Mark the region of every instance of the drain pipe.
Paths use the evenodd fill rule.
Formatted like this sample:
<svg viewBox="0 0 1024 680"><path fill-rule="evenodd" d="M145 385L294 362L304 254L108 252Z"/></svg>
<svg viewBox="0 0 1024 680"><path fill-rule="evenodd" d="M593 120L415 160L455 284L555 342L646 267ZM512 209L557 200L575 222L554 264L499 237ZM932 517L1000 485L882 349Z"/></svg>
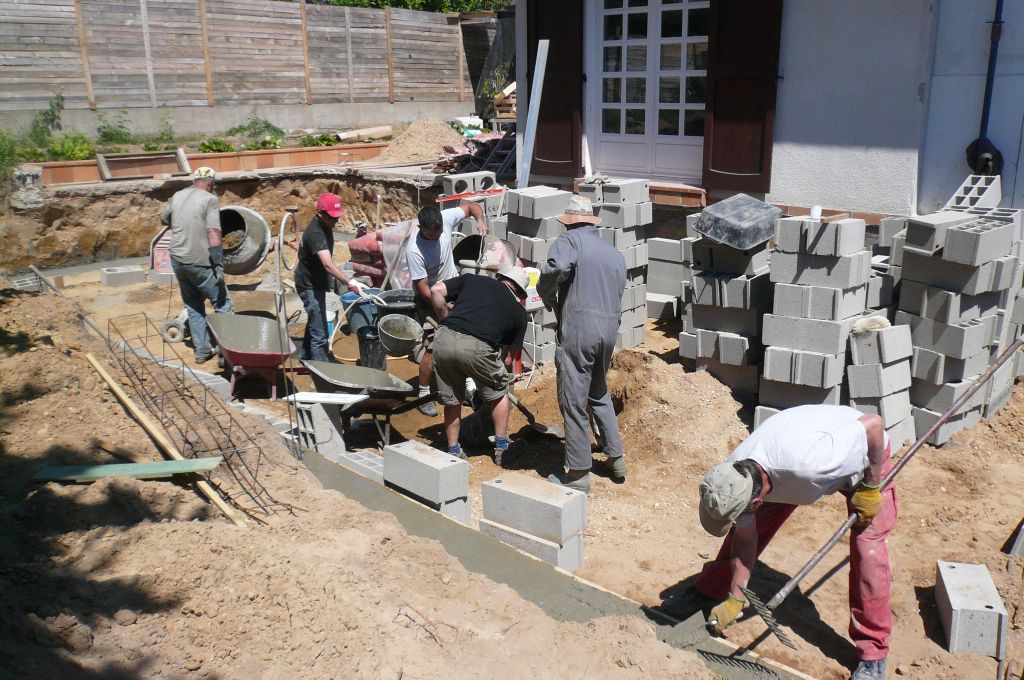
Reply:
<svg viewBox="0 0 1024 680"><path fill-rule="evenodd" d="M966 162L974 174L985 175L1000 175L1003 167L1003 157L1001 153L987 137L995 73L998 56L998 48L1001 35L1002 24L1003 0L996 0L995 13L991 24L990 47L979 133L978 138L971 142L966 149Z"/></svg>

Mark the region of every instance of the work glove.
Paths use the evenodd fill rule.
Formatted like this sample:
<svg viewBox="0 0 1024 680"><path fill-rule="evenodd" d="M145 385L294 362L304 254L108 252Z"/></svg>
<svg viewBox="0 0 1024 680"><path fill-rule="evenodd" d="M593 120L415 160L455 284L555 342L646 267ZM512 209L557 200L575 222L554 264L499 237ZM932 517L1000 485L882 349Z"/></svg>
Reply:
<svg viewBox="0 0 1024 680"><path fill-rule="evenodd" d="M747 603L744 599L737 598L730 593L727 599L715 606L711 611L708 624L715 634L720 635L724 635L723 631L734 623Z"/></svg>
<svg viewBox="0 0 1024 680"><path fill-rule="evenodd" d="M350 291L359 295L362 296L367 286L361 282L353 278L349 280L347 286Z"/></svg>
<svg viewBox="0 0 1024 680"><path fill-rule="evenodd" d="M853 526L860 528L868 526L881 509L883 501L881 493L881 485L872 486L862 482L850 499L850 505L853 511L858 514L858 519Z"/></svg>
<svg viewBox="0 0 1024 680"><path fill-rule="evenodd" d="M211 265L215 279L219 280L223 280L224 276L224 251L222 246L209 247L209 256Z"/></svg>

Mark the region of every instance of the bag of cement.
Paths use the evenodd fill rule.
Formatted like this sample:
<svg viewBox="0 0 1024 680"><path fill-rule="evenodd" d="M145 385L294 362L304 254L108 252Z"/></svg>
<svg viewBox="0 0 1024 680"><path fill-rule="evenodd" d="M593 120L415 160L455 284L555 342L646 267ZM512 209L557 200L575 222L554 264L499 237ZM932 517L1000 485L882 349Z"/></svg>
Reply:
<svg viewBox="0 0 1024 680"><path fill-rule="evenodd" d="M742 250L748 250L774 237L775 223L782 215L782 210L745 194L738 194L707 207L701 213L693 229L714 241Z"/></svg>

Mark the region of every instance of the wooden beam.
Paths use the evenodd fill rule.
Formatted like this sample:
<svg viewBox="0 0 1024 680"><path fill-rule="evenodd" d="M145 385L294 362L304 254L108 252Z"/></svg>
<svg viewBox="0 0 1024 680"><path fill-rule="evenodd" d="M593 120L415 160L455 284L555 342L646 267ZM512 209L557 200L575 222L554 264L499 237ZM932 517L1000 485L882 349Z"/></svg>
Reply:
<svg viewBox="0 0 1024 680"><path fill-rule="evenodd" d="M175 460L185 460L175 445L162 430L127 394L123 389L95 358L92 354L88 353L86 358L107 384L110 389L168 457ZM203 480L196 482L196 487L226 516L237 526L244 527L246 523L245 519L233 508L226 503L208 481Z"/></svg>
<svg viewBox="0 0 1024 680"><path fill-rule="evenodd" d="M178 474L198 473L215 469L223 460L222 456L207 457L191 459L121 464L122 463L47 467L32 476L33 481L62 481L89 482L115 476L128 476L138 479L158 479L171 477Z"/></svg>
<svg viewBox="0 0 1024 680"><path fill-rule="evenodd" d="M90 69L88 50L81 0L74 0L74 4L77 28L86 94L88 105L91 110L96 108Z"/></svg>
<svg viewBox="0 0 1024 680"><path fill-rule="evenodd" d="M307 26L307 9L306 0L300 0L301 30L302 47L303 51L306 100L307 105L313 104L313 98L311 81Z"/></svg>
<svg viewBox="0 0 1024 680"><path fill-rule="evenodd" d="M352 54L352 33L350 17L350 9L347 5L344 9L346 44L346 51L347 79L349 102L354 103L353 73Z"/></svg>
<svg viewBox="0 0 1024 680"><path fill-rule="evenodd" d="M212 71L210 59L208 30L206 16L206 4L205 0L199 0L199 13L203 59L205 76L208 106L214 106L214 97Z"/></svg>
<svg viewBox="0 0 1024 680"><path fill-rule="evenodd" d="M457 34L458 62L459 76L458 74L459 102L466 100L465 74L467 66L466 63L461 24L456 21Z"/></svg>
<svg viewBox="0 0 1024 680"><path fill-rule="evenodd" d="M392 36L392 11L390 5L385 8L386 49L389 89L389 103L395 103L395 89L394 70L392 46L393 41Z"/></svg>
<svg viewBox="0 0 1024 680"><path fill-rule="evenodd" d="M148 19L147 0L139 0L141 16L146 69L150 102L151 106L155 108L157 105L157 101L151 49L149 24Z"/></svg>

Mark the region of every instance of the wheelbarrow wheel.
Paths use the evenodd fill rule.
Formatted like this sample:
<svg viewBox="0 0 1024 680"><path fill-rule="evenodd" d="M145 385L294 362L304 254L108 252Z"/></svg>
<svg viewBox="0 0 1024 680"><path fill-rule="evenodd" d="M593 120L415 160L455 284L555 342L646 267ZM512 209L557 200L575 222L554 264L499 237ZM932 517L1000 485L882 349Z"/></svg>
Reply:
<svg viewBox="0 0 1024 680"><path fill-rule="evenodd" d="M185 327L183 323L176 319L169 319L162 324L160 330L161 335L166 342L171 343L179 343L184 341L185 337Z"/></svg>

